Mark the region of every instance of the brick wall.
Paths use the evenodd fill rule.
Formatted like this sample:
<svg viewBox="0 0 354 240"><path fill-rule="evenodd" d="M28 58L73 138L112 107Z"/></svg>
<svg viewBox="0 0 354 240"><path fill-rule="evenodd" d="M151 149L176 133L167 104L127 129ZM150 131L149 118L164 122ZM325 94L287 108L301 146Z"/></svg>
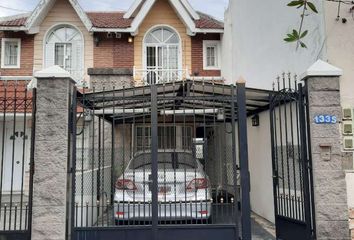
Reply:
<svg viewBox="0 0 354 240"><path fill-rule="evenodd" d="M203 40L220 40L220 34L197 34L196 36L192 37L192 67L191 72L192 76L197 75L198 72L198 76L221 76L221 71L219 70L203 70Z"/></svg>
<svg viewBox="0 0 354 240"><path fill-rule="evenodd" d="M128 42L129 34L122 34L122 38L115 38L114 34L112 38L107 38L107 33L101 33L99 34L95 34L95 37L98 37L100 40L98 46L94 45L94 68L128 68L132 69L134 65L134 44Z"/></svg>
<svg viewBox="0 0 354 240"><path fill-rule="evenodd" d="M122 34L122 38L107 38L107 33L101 33L96 35L100 38L99 46L94 46L94 68L127 68L132 69L134 65L134 43L128 43L129 34ZM0 74L3 76L31 76L33 73L34 49L34 35L29 35L22 32L13 33L11 32L0 32L0 38L6 37L11 38L21 38L21 64L20 69L0 69ZM192 61L191 72L193 76L197 71L200 76L221 76L221 70L203 70L203 40L220 40L220 34L198 34L194 37L192 37Z"/></svg>
<svg viewBox="0 0 354 240"><path fill-rule="evenodd" d="M351 208L349 211L349 217L350 215L349 220L351 235L351 239L354 240L354 208Z"/></svg>
<svg viewBox="0 0 354 240"><path fill-rule="evenodd" d="M21 38L21 49L20 68L18 69L4 69L0 68L0 75L3 76L32 76L33 74L34 49L34 35L29 35L23 32L0 32L0 39L3 38ZM1 52L1 43L0 45L0 54ZM1 62L1 57L0 60Z"/></svg>

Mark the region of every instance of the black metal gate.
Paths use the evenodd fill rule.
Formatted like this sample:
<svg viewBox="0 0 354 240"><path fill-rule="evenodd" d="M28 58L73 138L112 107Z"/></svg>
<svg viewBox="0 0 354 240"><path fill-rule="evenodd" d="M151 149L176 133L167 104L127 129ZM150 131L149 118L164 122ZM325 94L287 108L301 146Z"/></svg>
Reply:
<svg viewBox="0 0 354 240"><path fill-rule="evenodd" d="M154 85L129 88L105 90L98 92L78 93L78 102L76 128L76 152L74 162L73 224L72 233L75 240L132 239L191 239L195 240L222 239L251 239L249 191L249 176L248 171L246 117L254 110L268 106L268 93L252 89L247 92L248 97L253 100L252 106L246 106L246 90L243 83L239 87L199 81L183 81Z"/></svg>
<svg viewBox="0 0 354 240"><path fill-rule="evenodd" d="M31 91L27 90L27 81L0 81L0 239L4 239L29 240L31 235L32 203L33 167L33 161L34 143L36 90Z"/></svg>
<svg viewBox="0 0 354 240"><path fill-rule="evenodd" d="M277 239L290 240L295 240L302 239L306 240L315 239L315 224L313 214L314 210L313 191L312 172L311 149L309 139L309 125L306 88L302 83L293 85L289 74L287 78L284 74L283 78L278 80L277 89L270 97L270 112L271 128L272 146L274 198L276 230Z"/></svg>

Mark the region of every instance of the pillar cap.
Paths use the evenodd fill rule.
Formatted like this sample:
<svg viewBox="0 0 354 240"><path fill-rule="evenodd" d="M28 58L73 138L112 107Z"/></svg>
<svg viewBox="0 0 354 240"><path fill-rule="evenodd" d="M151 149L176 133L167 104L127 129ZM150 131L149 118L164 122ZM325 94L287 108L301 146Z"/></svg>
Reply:
<svg viewBox="0 0 354 240"><path fill-rule="evenodd" d="M309 77L315 77L319 76L328 77L335 77L342 76L343 74L343 70L328 63L322 60L318 60L311 66L301 75L301 79L304 80L308 78Z"/></svg>
<svg viewBox="0 0 354 240"><path fill-rule="evenodd" d="M68 78L72 79L71 74L67 71L60 67L56 65L51 67L50 67L34 73L34 77L37 78Z"/></svg>

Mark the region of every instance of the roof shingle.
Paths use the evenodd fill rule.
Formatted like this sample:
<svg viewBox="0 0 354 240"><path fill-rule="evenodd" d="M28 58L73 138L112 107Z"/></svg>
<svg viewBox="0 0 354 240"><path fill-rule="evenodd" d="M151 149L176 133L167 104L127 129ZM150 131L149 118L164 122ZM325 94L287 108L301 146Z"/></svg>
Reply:
<svg viewBox="0 0 354 240"><path fill-rule="evenodd" d="M200 19L195 21L196 26L197 28L206 29L224 29L224 24L216 19L209 15L204 13L198 12Z"/></svg>
<svg viewBox="0 0 354 240"><path fill-rule="evenodd" d="M0 26L15 27L24 26L27 20L27 17L22 17L20 18L14 19L6 21L0 22Z"/></svg>
<svg viewBox="0 0 354 240"><path fill-rule="evenodd" d="M94 27L101 28L128 28L130 27L133 20L132 18L128 19L126 19L123 17L125 13L123 12L87 12L87 14L91 21Z"/></svg>
<svg viewBox="0 0 354 240"><path fill-rule="evenodd" d="M129 28L134 18L126 19L123 17L126 12L86 12L94 27L101 28ZM200 20L195 20L196 27L202 29L223 29L224 27L223 23L217 20L211 16L204 13L198 12L200 16ZM25 25L27 17L21 17L21 18L0 22L0 26L11 27L20 27Z"/></svg>

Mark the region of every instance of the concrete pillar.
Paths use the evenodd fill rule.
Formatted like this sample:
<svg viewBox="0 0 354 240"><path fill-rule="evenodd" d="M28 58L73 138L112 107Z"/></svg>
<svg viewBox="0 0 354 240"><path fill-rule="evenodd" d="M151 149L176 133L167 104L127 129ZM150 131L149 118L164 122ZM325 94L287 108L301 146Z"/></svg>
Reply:
<svg viewBox="0 0 354 240"><path fill-rule="evenodd" d="M68 227L67 221L68 211L67 207L71 197L68 191L70 184L68 176L70 155L70 148L68 143L70 136L68 128L69 124L69 108L74 85L74 81L70 78L70 74L59 67L55 66L36 73L35 76L37 80L37 108L35 150L35 156L34 160L35 164L33 198L33 207L32 240L63 240L67 238Z"/></svg>
<svg viewBox="0 0 354 240"><path fill-rule="evenodd" d="M317 230L317 239L349 239L348 211L345 173L342 167L342 146L341 141L342 137L341 130L342 108L340 104L340 91L339 78L342 74L342 70L330 65L320 60L308 69L303 78L306 82L308 87L311 142L313 167L314 189L315 215ZM314 120L317 115L328 115L335 116L337 120L335 123L320 124L316 124Z"/></svg>

